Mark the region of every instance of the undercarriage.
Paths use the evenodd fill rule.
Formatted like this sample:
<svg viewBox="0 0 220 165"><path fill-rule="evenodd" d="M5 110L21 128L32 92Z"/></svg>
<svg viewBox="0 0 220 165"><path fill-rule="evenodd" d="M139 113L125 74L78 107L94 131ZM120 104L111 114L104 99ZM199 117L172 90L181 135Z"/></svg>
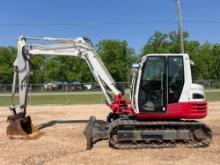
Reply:
<svg viewBox="0 0 220 165"><path fill-rule="evenodd" d="M179 145L183 145L187 147L194 148L198 148L210 146L209 145L212 139L212 133L210 128L204 124L198 121L190 120L183 121L185 120L149 121L138 121L133 119L129 119L119 118L109 123L105 122L106 121L95 120L95 117L91 117L84 132L87 139L87 149L91 149L94 143L101 140L108 139L110 147L117 149L129 149L152 148L166 148L175 147Z"/></svg>

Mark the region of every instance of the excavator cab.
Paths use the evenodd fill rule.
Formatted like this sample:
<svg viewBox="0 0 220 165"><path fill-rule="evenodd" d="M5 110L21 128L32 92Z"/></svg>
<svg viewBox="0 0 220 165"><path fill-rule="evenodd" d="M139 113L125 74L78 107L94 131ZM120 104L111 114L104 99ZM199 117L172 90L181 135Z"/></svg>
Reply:
<svg viewBox="0 0 220 165"><path fill-rule="evenodd" d="M162 112L166 112L168 103L177 103L181 95L184 82L184 76L183 57L179 56L168 56L170 57L162 56L149 56L145 62L142 67L142 74L140 78L140 81L138 97L138 108L141 113L146 113L150 112L153 113Z"/></svg>
<svg viewBox="0 0 220 165"><path fill-rule="evenodd" d="M192 83L190 60L188 54L150 54L143 57L135 66L136 71L133 74L132 86L131 99L131 103L134 111L137 116L150 119L156 118L177 119L186 118L184 119L193 118L203 118L205 115L206 117L207 107L203 105L206 103L204 89L201 85ZM192 104L198 106L202 107L191 111L187 110Z"/></svg>

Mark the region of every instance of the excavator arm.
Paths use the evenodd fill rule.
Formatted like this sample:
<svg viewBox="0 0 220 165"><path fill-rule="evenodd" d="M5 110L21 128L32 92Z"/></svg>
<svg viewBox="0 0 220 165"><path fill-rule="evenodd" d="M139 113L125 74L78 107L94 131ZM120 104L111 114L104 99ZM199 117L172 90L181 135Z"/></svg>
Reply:
<svg viewBox="0 0 220 165"><path fill-rule="evenodd" d="M9 109L14 113L8 117L8 122L10 123L7 129L7 133L9 136L18 135L30 135L34 130L36 131L35 127L32 124L30 116L26 116L27 99L28 91L28 86L30 78L32 74L32 65L31 61L33 56L41 55L56 56L65 56L78 57L86 61L95 79L98 83L106 99L108 105L113 109L115 108L115 99L112 98L109 92L109 90L114 94L116 98L121 98L121 93L116 87L115 82L110 74L101 60L93 47L91 42L87 39L81 37L72 39L52 38L47 37L43 38L34 38L30 37L20 36L17 42L17 55L16 59L14 63L14 73L12 89L12 104ZM19 112L16 111L16 107L14 103L14 98L17 81L19 85ZM34 43L41 43L39 44L32 44ZM91 130L88 128L87 132ZM88 134L91 135L91 133Z"/></svg>
<svg viewBox="0 0 220 165"><path fill-rule="evenodd" d="M26 108L28 88L29 79L32 74L32 69L31 58L37 55L60 56L67 56L78 57L86 61L95 79L99 84L104 95L107 101L107 104L110 105L113 101L108 91L109 88L115 96L119 95L120 91L116 87L115 82L103 63L97 54L90 41L82 38L69 39L53 38L47 38L49 37L42 38L38 38L26 37L22 36L18 38L17 47L17 57L14 63L14 75L12 92L13 96L15 92L16 80L18 76L19 88L19 98L20 112L24 112L26 115ZM46 45L44 44L37 45L29 44L28 41L35 41L47 43ZM10 109L15 113L15 107L13 104Z"/></svg>

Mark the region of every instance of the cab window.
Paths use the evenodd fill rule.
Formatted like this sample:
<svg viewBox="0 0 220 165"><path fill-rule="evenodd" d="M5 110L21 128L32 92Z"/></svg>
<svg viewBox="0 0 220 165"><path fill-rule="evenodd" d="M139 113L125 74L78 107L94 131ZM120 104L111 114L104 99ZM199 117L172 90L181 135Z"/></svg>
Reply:
<svg viewBox="0 0 220 165"><path fill-rule="evenodd" d="M168 103L176 103L178 102L181 95L184 83L184 71L183 58L181 57L176 56L172 57L168 57Z"/></svg>

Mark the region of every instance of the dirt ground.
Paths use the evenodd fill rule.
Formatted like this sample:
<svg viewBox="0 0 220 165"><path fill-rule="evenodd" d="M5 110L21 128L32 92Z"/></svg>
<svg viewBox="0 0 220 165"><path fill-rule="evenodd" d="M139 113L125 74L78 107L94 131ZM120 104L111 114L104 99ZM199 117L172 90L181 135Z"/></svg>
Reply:
<svg viewBox="0 0 220 165"><path fill-rule="evenodd" d="M166 149L150 149L128 150L117 150L109 148L107 141L102 141L95 144L93 149L89 151L86 150L86 141L83 135L83 131L90 115L95 115L99 119L105 119L105 118L109 111L107 106L103 105L87 105L65 106L29 106L28 109L34 124L39 127L45 127L40 130L45 134L36 140L16 140L8 139L5 134L5 129L7 125L6 121L6 117L9 113L7 107L0 107L0 164L4 165L11 164L15 165L20 164L24 165L29 164L33 165L38 164L45 164L49 165L62 164L78 164L82 165L93 164L103 164L101 165L110 164L141 164L139 165L148 164L152 165L163 164L177 164L181 165L194 164L220 164L220 102L209 103L209 114L207 118L202 121L208 124L211 128L213 130L214 136L212 144L207 148L193 149L181 147Z"/></svg>

